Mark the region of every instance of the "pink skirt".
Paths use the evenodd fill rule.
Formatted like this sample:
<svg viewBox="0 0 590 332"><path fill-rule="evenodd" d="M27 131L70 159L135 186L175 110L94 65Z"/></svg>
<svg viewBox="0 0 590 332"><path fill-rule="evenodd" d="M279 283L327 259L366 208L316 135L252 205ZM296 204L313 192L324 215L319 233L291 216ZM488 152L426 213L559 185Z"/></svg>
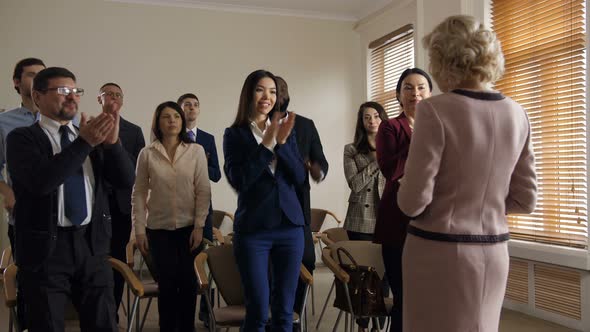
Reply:
<svg viewBox="0 0 590 332"><path fill-rule="evenodd" d="M507 242L488 244L458 243L434 241L408 234L405 244L402 261L403 267L403 332L494 332L498 331L500 315L508 276L509 260Z"/></svg>

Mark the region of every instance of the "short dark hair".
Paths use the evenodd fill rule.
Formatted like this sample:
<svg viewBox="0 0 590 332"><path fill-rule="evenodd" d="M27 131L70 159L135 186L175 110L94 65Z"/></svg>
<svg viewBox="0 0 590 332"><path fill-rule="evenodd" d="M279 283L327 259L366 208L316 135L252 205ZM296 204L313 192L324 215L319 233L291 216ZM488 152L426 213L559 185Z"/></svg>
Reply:
<svg viewBox="0 0 590 332"><path fill-rule="evenodd" d="M248 75L243 85L240 96L237 115L235 120L232 126L243 126L249 124L250 116L254 109L254 95L257 84L263 78L267 77L272 79L276 86L277 81L275 76L271 72L264 70L256 70ZM276 102L271 112L276 112L280 111L280 104L281 96L280 91L277 87L276 92Z"/></svg>
<svg viewBox="0 0 590 332"><path fill-rule="evenodd" d="M354 139L354 145L358 152L364 154L369 153L371 150L368 140L368 136L363 122L364 110L367 108L371 108L375 109L378 113L382 121L387 121L387 115L382 105L376 102L372 101L368 101L360 105L359 109L357 113L357 120Z"/></svg>
<svg viewBox="0 0 590 332"><path fill-rule="evenodd" d="M40 71L35 77L33 81L33 91L45 92L47 89L49 84L49 80L55 78L70 78L76 82L76 77L72 72L65 68L59 67L50 67Z"/></svg>
<svg viewBox="0 0 590 332"><path fill-rule="evenodd" d="M288 86L286 82L282 77L278 76L276 76L276 82L278 90L280 90L281 94L281 102L280 100L281 107L281 111L286 111L288 107L290 100L290 98L288 90Z"/></svg>
<svg viewBox="0 0 590 332"><path fill-rule="evenodd" d="M198 101L199 101L198 97L195 94L191 93L185 93L178 98L177 103L180 105L183 100L188 98L195 99Z"/></svg>
<svg viewBox="0 0 590 332"><path fill-rule="evenodd" d="M408 76L412 74L418 74L426 78L427 81L429 86L430 92L432 92L433 86L432 81L430 77L426 72L419 68L408 68L402 72L396 86L396 98L398 101L401 107L403 107L403 105L400 100L399 96L401 92L401 87L403 83L403 80Z"/></svg>
<svg viewBox="0 0 590 332"><path fill-rule="evenodd" d="M44 67L46 67L42 60L41 60L37 58L27 58L20 60L15 66L13 74L13 80L20 80L25 67L36 65L40 65ZM15 85L15 89L20 95L20 89L16 86Z"/></svg>
<svg viewBox="0 0 590 332"><path fill-rule="evenodd" d="M104 84L100 87L99 91L102 92L103 89L108 86L114 86L118 88L122 91L123 91L121 87L116 83L112 82L109 82Z"/></svg>
<svg viewBox="0 0 590 332"><path fill-rule="evenodd" d="M182 121L181 130L178 136L181 142L189 143L193 142L189 138L185 130L186 126L186 121L183 110L181 108L176 102L171 101L167 101L158 105L153 116L152 129L155 139L162 141L163 135L159 124L159 120L164 109L166 108L170 108L176 111L180 116Z"/></svg>

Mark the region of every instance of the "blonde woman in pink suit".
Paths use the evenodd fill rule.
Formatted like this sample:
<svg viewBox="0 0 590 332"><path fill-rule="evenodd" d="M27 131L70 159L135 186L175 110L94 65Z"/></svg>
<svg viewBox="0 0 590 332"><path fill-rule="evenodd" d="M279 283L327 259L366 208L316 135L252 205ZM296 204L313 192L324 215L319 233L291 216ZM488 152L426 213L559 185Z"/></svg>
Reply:
<svg viewBox="0 0 590 332"><path fill-rule="evenodd" d="M530 141L530 125L525 110L510 98L490 89L490 84L500 78L504 70L504 61L499 42L493 32L469 16L454 16L446 19L424 38L424 44L429 53L431 74L444 94L422 101L418 106L414 131L398 195L398 203L401 210L413 219L409 225L403 255L403 301L404 331L418 332L497 331L508 273L509 259L507 244L509 233L506 215L514 213L532 213L536 203L536 178L533 153Z"/></svg>

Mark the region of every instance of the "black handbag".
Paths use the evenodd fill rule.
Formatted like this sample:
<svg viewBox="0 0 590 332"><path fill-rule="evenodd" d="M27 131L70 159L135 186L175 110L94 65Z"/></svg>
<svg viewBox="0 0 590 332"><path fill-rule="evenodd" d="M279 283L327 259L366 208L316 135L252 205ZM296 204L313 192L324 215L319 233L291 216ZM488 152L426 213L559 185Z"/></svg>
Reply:
<svg viewBox="0 0 590 332"><path fill-rule="evenodd" d="M340 266L350 277L348 288L353 312L355 316L387 316L382 287L382 281L374 267L358 265L350 253L346 249L339 247L337 251L338 262ZM350 307L346 295L345 285L336 277L336 297L333 306L350 313ZM346 264L342 262L341 253L344 253L350 260L352 264Z"/></svg>

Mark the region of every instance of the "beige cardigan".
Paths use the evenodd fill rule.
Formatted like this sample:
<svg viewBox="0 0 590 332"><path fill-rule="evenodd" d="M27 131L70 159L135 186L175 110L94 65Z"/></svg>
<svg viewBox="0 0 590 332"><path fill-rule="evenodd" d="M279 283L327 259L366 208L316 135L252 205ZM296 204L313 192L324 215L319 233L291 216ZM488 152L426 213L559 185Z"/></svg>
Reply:
<svg viewBox="0 0 590 332"><path fill-rule="evenodd" d="M398 196L398 203L401 210L409 216L417 216L410 225L425 231L447 234L494 235L509 233L505 214L516 213L532 213L536 203L536 179L533 151L530 142L530 125L525 111L514 101L497 93L480 93L462 90L436 96L421 102L418 106L413 136Z"/></svg>
<svg viewBox="0 0 590 332"><path fill-rule="evenodd" d="M138 157L135 183L132 194L132 218L137 236L145 233L145 228L169 230L190 226L203 227L207 216L211 197L206 156L203 147L197 144L181 143L178 147L173 161L170 160L163 145L157 140L141 151Z"/></svg>

